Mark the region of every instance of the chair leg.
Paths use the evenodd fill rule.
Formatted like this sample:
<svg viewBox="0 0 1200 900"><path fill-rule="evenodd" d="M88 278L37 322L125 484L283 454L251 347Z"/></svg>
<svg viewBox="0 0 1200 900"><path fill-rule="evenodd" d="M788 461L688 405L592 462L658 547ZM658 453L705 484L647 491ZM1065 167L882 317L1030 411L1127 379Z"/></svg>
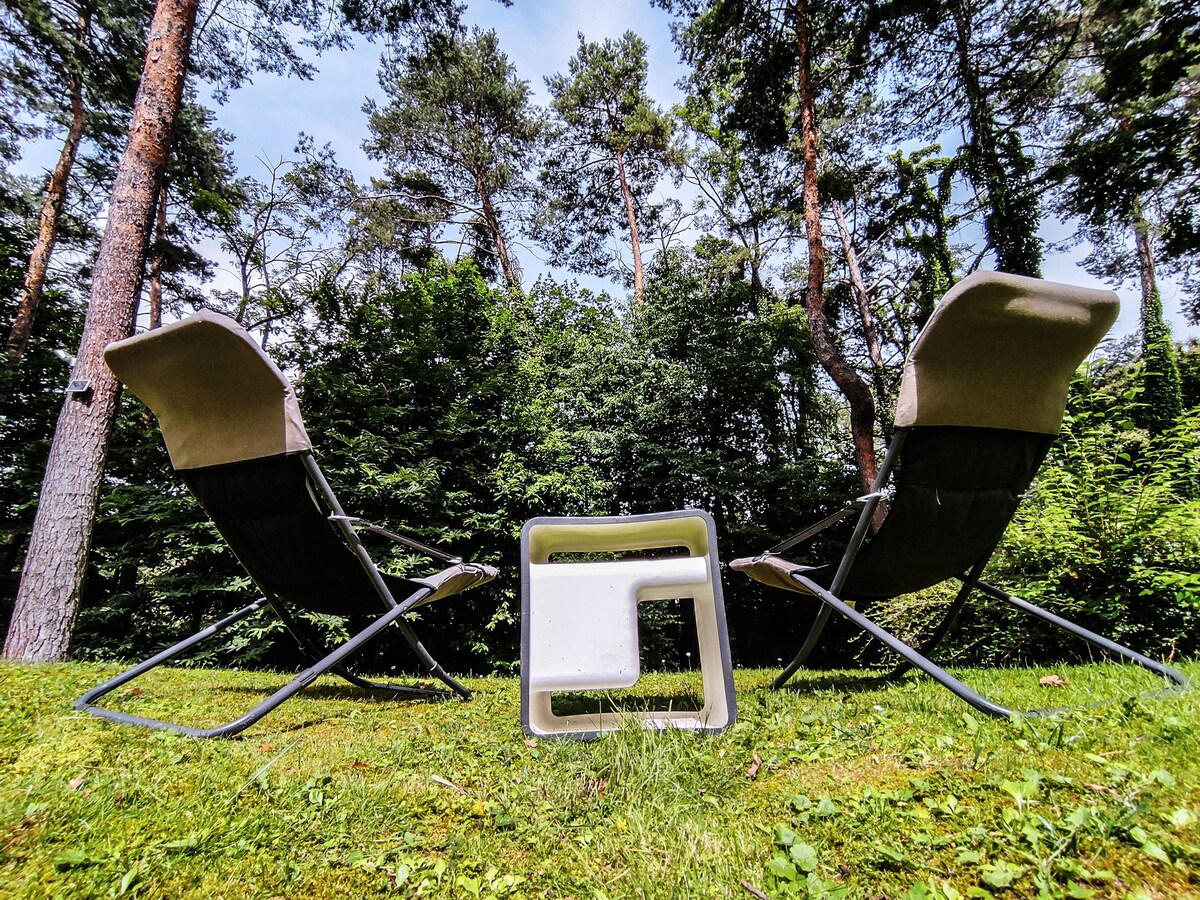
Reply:
<svg viewBox="0 0 1200 900"><path fill-rule="evenodd" d="M1036 717L1064 712L1071 708L1046 708L1018 711L993 702L982 696L853 608L816 583L800 574L793 574L792 578L824 602L829 609L835 611L900 655L909 665L918 668L978 711L996 717L1009 718L1018 715ZM1189 679L1173 669L1158 663L1043 610L1023 600L979 581L979 588L989 594L1004 600L1097 646L1115 653L1174 682L1178 688L1186 687Z"/></svg>
<svg viewBox="0 0 1200 900"><path fill-rule="evenodd" d="M771 683L772 689L779 689L784 686L801 666L805 663L817 644L821 635L829 620L832 610L828 605L822 605L818 612L815 620L795 657Z"/></svg>
<svg viewBox="0 0 1200 900"><path fill-rule="evenodd" d="M468 700L472 697L470 690L463 685L443 669L430 654L407 622L398 619L397 624L403 633L410 646L426 667L429 673L440 680L464 700Z"/></svg>
<svg viewBox="0 0 1200 900"><path fill-rule="evenodd" d="M439 699L449 699L456 695L468 701L471 696L470 691L452 679L454 692L427 688L421 688L384 682L375 682L353 673L344 666L336 666L329 671L351 684L364 689L389 691L398 695ZM274 609L301 648L312 661L320 660L325 654L320 641L314 638L310 629L279 604ZM433 675L432 665L437 666L427 652L416 653ZM410 635L415 639L410 626L400 620L400 628L411 645ZM403 603L406 609L411 609L414 604L411 597ZM422 645L419 650L425 651Z"/></svg>
<svg viewBox="0 0 1200 900"><path fill-rule="evenodd" d="M970 574L964 577L959 591L940 622L928 639L916 650L922 657L929 658L957 622L968 598L977 585L984 566L988 561L986 557ZM913 664L903 659L885 678L891 680L898 678L913 668Z"/></svg>
<svg viewBox="0 0 1200 900"><path fill-rule="evenodd" d="M74 709L124 724L140 724L180 731L183 726L176 726L169 723L159 722L110 710L94 705L94 701L154 668L182 654L202 642L220 633L242 619L265 608L269 602L264 598L249 605L118 675L86 693L75 702Z"/></svg>
<svg viewBox="0 0 1200 900"><path fill-rule="evenodd" d="M864 542L875 513L907 435L906 429L897 429L889 446L883 462L878 469L870 493L861 499L862 505L854 530L830 586L832 592L840 591L845 583L858 552ZM772 688L780 689L806 661L815 647L830 617L830 609L823 606L795 657L772 683ZM803 579L793 576L798 581L809 583L807 579Z"/></svg>
<svg viewBox="0 0 1200 900"><path fill-rule="evenodd" d="M1157 674L1175 683L1180 689L1189 685L1189 679L1178 671L1164 664L1160 663L1084 628L990 584L979 581L978 586L982 591L1048 623L1053 625L1101 649L1117 655L1130 662Z"/></svg>
<svg viewBox="0 0 1200 900"><path fill-rule="evenodd" d="M341 666L331 670L331 674L335 674L347 682L359 688L370 690L388 691L399 695L437 699L450 699L457 695L449 691L396 684L388 682L376 682L357 675Z"/></svg>
<svg viewBox="0 0 1200 900"><path fill-rule="evenodd" d="M96 706L95 701L138 676L179 655L202 641L219 633L241 619L265 607L269 602L265 599L257 601L83 695L75 704L75 708L114 722L170 731L187 736L200 738L231 737L246 729L327 672L342 668L344 662L394 622L411 633L401 618L427 594L429 590L420 590L376 619L368 626L319 660L238 719L212 728L196 728L151 718L128 714ZM459 685L462 691L470 695L466 688ZM452 685L458 683L446 675Z"/></svg>

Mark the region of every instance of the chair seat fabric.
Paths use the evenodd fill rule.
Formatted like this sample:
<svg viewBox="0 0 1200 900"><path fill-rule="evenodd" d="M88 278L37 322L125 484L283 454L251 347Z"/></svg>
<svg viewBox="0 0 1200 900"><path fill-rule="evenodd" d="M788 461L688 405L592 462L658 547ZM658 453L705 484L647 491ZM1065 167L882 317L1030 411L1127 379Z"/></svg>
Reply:
<svg viewBox="0 0 1200 900"><path fill-rule="evenodd" d="M881 529L859 551L840 596L846 600L884 599L923 589L961 575L994 550L1053 440L1053 435L974 427L937 426L911 428L906 437L895 479L896 491ZM818 583L829 586L833 567L823 567L825 571L810 576Z"/></svg>
<svg viewBox="0 0 1200 900"><path fill-rule="evenodd" d="M262 589L295 607L318 613L345 616L382 613L386 608L359 561L346 545L311 494L303 461L298 453L277 456L199 469L179 470L180 477L190 487L245 569L253 574ZM403 598L426 585L381 572L394 597Z"/></svg>

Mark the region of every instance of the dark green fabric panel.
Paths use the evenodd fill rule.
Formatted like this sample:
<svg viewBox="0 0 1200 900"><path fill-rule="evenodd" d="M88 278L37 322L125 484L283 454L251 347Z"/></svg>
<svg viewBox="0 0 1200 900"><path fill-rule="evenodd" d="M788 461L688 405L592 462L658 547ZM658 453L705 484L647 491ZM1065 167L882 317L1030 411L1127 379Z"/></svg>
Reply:
<svg viewBox="0 0 1200 900"><path fill-rule="evenodd" d="M309 493L307 474L300 454L290 454L218 466L178 471L249 574L262 587L275 595L291 609L338 615L379 614L386 608L358 561ZM396 601L402 601L421 586L387 575L383 576Z"/></svg>
<svg viewBox="0 0 1200 900"><path fill-rule="evenodd" d="M1054 436L997 429L957 427L915 427L908 431L894 478L896 492L880 531L861 549L842 593L846 599L886 598L918 590L965 573L993 548L1001 537L1052 442ZM834 567L827 567L815 577L828 584Z"/></svg>

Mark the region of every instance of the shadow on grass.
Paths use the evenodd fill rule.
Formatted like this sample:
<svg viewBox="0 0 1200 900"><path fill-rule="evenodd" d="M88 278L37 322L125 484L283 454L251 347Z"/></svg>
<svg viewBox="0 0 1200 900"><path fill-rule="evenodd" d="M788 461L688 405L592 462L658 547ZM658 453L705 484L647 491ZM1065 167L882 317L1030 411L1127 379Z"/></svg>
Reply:
<svg viewBox="0 0 1200 900"><path fill-rule="evenodd" d="M348 700L384 704L388 703L441 702L458 698L454 695L438 696L405 692L384 688L365 688L351 685L317 684L306 688L295 696L321 700ZM223 693L264 699L283 686L284 682L274 687L260 687L236 685L218 685L205 689L217 693ZM423 682L412 685L398 685L415 690L431 690Z"/></svg>
<svg viewBox="0 0 1200 900"><path fill-rule="evenodd" d="M834 673L815 670L800 670L780 690L796 694L804 694L828 692L861 693L882 689L902 682L912 673L897 673L891 670L885 671L864 670L861 674L840 672ZM763 689L770 689L770 680L761 685Z"/></svg>
<svg viewBox="0 0 1200 900"><path fill-rule="evenodd" d="M691 692L672 694L633 694L606 692L575 692L554 695L552 699L552 713L557 716L657 712L667 712L685 710L700 710L704 699Z"/></svg>

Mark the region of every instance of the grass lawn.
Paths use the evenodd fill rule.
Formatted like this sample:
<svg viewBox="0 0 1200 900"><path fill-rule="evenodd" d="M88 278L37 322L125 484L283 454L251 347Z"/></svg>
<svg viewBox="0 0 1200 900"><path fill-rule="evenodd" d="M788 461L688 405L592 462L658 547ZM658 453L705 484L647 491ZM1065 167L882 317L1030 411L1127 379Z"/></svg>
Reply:
<svg viewBox="0 0 1200 900"><path fill-rule="evenodd" d="M203 741L116 725L71 712L73 698L117 670L109 665L0 666L0 897L392 897L709 898L1200 897L1200 690L1140 701L1127 696L1155 683L1139 670L1099 665L1055 670L1069 685L1039 685L1047 670L960 671L964 679L1010 705L1059 705L1107 695L1116 702L1047 719L1006 722L985 719L923 677L881 687L858 683L850 673L802 673L783 693L766 690L770 672L736 672L740 720L720 737L626 730L592 744L526 740L519 728L519 682L505 678L474 679L472 703L398 703L323 680L236 739ZM235 716L284 679L271 674L170 669L116 694L124 709L209 724ZM683 675L647 675L637 688L648 695L682 695L699 680Z"/></svg>

